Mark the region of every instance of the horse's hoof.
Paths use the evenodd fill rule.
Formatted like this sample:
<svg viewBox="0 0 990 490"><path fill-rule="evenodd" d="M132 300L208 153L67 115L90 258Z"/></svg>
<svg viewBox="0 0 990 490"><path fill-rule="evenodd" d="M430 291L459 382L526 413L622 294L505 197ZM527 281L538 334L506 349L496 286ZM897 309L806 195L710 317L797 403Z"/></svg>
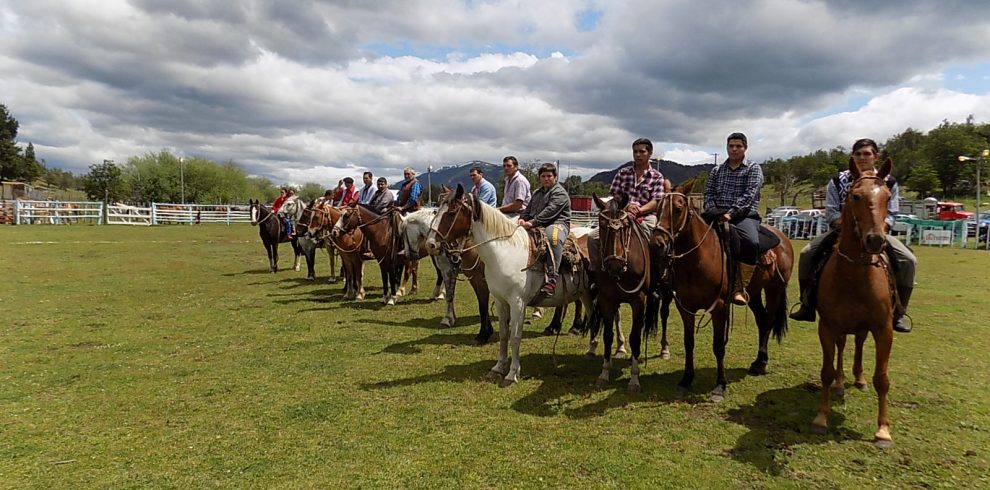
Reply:
<svg viewBox="0 0 990 490"><path fill-rule="evenodd" d="M713 391L710 395L710 401L713 403L720 403L725 400L724 399L724 394L720 393L717 393Z"/></svg>
<svg viewBox="0 0 990 490"><path fill-rule="evenodd" d="M328 279L328 282L332 284L336 284L338 282L337 278L333 277L332 277Z"/></svg>
<svg viewBox="0 0 990 490"><path fill-rule="evenodd" d="M503 378L503 374L499 372L492 370L491 370L486 374L485 378L490 381L498 381L502 379Z"/></svg>
<svg viewBox="0 0 990 490"><path fill-rule="evenodd" d="M811 432L814 434L821 435L825 435L827 432L827 426L820 425L812 423L811 426Z"/></svg>
<svg viewBox="0 0 990 490"><path fill-rule="evenodd" d="M490 341L490 337L480 337L480 336L474 338L473 342L475 346L481 346L486 344Z"/></svg>
<svg viewBox="0 0 990 490"><path fill-rule="evenodd" d="M445 319L440 322L440 327L447 328L448 328L452 327L453 323L453 322L446 319Z"/></svg>
<svg viewBox="0 0 990 490"><path fill-rule="evenodd" d="M892 448L893 445L892 440L886 439L875 439L873 443L875 447L883 449L887 449Z"/></svg>
<svg viewBox="0 0 990 490"><path fill-rule="evenodd" d="M413 296L417 294L418 293L418 289L416 288L410 289L409 296Z"/></svg>
<svg viewBox="0 0 990 490"><path fill-rule="evenodd" d="M541 319L543 316L542 310L538 309L534 309L532 316L533 319Z"/></svg>
<svg viewBox="0 0 990 490"><path fill-rule="evenodd" d="M845 394L845 389L842 387L832 387L831 392L834 397L839 398L844 398Z"/></svg>
<svg viewBox="0 0 990 490"><path fill-rule="evenodd" d="M587 359L594 359L597 357L595 353L592 351L587 351L584 356Z"/></svg>
<svg viewBox="0 0 990 490"><path fill-rule="evenodd" d="M436 301L444 300L445 298L445 294L441 292L440 294L434 295L433 300Z"/></svg>
<svg viewBox="0 0 990 490"><path fill-rule="evenodd" d="M618 349L613 356L613 358L620 358L618 359L625 358L627 355L627 351L624 349Z"/></svg>
<svg viewBox="0 0 990 490"><path fill-rule="evenodd" d="M402 296L404 296L405 292L402 288L401 288L397 290L396 295L397 297Z"/></svg>
<svg viewBox="0 0 990 490"><path fill-rule="evenodd" d="M555 328L552 326L547 326L543 331L543 335L548 336L554 336L558 334L559 332L559 328Z"/></svg>
<svg viewBox="0 0 990 490"><path fill-rule="evenodd" d="M661 359L665 360L669 360L671 356L670 352L668 348L663 348L660 355Z"/></svg>
<svg viewBox="0 0 990 490"><path fill-rule="evenodd" d="M642 389L641 390L641 385L637 384L630 384L628 387L628 392L633 394L637 394L641 393Z"/></svg>
<svg viewBox="0 0 990 490"><path fill-rule="evenodd" d="M596 381L596 388L600 390L608 387L609 383L608 379L598 378Z"/></svg>
<svg viewBox="0 0 990 490"><path fill-rule="evenodd" d="M315 276L307 276L306 279L308 281L315 281Z"/></svg>
<svg viewBox="0 0 990 490"><path fill-rule="evenodd" d="M568 334L572 335L573 336L579 336L581 335L581 331L577 328L575 327L573 327L569 329Z"/></svg>
<svg viewBox="0 0 990 490"><path fill-rule="evenodd" d="M517 381L513 379L502 379L499 385L500 388L506 388L516 384Z"/></svg>
<svg viewBox="0 0 990 490"><path fill-rule="evenodd" d="M859 391L863 392L867 391L867 384L865 383L855 383L854 386Z"/></svg>
<svg viewBox="0 0 990 490"><path fill-rule="evenodd" d="M757 376L762 375L767 375L766 363L758 362L754 361L749 368L748 374Z"/></svg>
<svg viewBox="0 0 990 490"><path fill-rule="evenodd" d="M394 306L396 303L395 298L389 298L386 302L386 306Z"/></svg>

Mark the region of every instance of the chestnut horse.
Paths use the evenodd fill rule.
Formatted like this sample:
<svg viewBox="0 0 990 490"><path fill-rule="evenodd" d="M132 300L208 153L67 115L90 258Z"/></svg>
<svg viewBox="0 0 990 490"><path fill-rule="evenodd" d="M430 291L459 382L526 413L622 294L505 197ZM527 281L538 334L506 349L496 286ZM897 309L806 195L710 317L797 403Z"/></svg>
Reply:
<svg viewBox="0 0 990 490"><path fill-rule="evenodd" d="M383 283L383 295L382 302L387 305L394 305L397 297L397 292L406 260L406 257L400 254L403 238L400 233L401 217L396 211L390 210L383 214L379 214L371 208L363 204L356 204L343 209L343 214L335 225L332 234L334 238L355 230L361 230L365 239L369 240L369 246L379 266Z"/></svg>
<svg viewBox="0 0 990 490"><path fill-rule="evenodd" d="M342 215L341 209L330 206L329 201L321 201L312 207L311 220L308 227L308 234L313 236L316 240L331 244L336 250L341 258L344 271L344 300L363 300L365 295L363 284L363 260L361 251L364 238L363 233L358 229L332 237L332 231Z"/></svg>
<svg viewBox="0 0 990 490"><path fill-rule="evenodd" d="M872 170L861 172L851 158L849 168L854 180L842 210L839 238L833 253L824 265L819 284L817 310L820 316L818 332L823 354L821 377L822 386L817 415L812 423L812 430L823 434L827 429L830 387L841 395L844 391L843 366L843 351L847 334L856 336L853 371L856 387L864 391L866 387L862 364L863 346L868 333L874 337L876 355L873 382L878 395L878 429L874 436L874 445L889 448L892 444L889 428L887 397L890 386L888 367L893 338L893 314L895 299L890 267L885 253L887 204L892 195L884 182L892 167L892 161L888 158L877 173ZM837 351L837 366L833 366Z"/></svg>
<svg viewBox="0 0 990 490"><path fill-rule="evenodd" d="M695 312L701 310L710 313L713 327L713 351L717 360L717 381L711 395L712 401L721 401L725 396L727 385L724 366L725 349L728 341L729 298L732 288L729 279L729 263L713 225L709 225L691 205L688 197L694 185L692 181L663 196L660 205L658 225L654 231L652 243L657 249L657 256L667 261L671 283L684 327L685 370L679 384L682 389L690 387L694 379ZM787 310L786 289L793 265L793 251L789 240L778 229L763 226L779 238L780 243L771 249L776 258L762 264L763 254L747 290L750 298L749 307L754 313L759 332L759 347L757 358L749 368L749 374L765 374L768 361L768 342L771 332L779 342L787 330ZM766 292L766 305L762 300L762 291Z"/></svg>
<svg viewBox="0 0 990 490"><path fill-rule="evenodd" d="M629 339L632 352L630 378L628 390L637 394L641 389L639 378L640 343L644 322L644 311L651 284L650 248L647 233L624 209L629 201L629 196L623 193L606 203L595 194L593 198L599 209L599 237L602 262L595 274L595 281L598 286L598 304L604 325L613 326L620 304L628 303L632 310L632 324ZM604 354L603 369L597 381L598 388L606 387L610 378L611 362L612 328L603 328Z"/></svg>

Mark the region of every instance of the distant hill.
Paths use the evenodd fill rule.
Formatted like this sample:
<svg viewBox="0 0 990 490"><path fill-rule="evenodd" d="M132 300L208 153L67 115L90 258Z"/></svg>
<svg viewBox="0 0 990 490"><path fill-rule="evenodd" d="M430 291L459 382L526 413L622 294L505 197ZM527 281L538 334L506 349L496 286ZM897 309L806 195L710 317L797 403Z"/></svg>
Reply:
<svg viewBox="0 0 990 490"><path fill-rule="evenodd" d="M670 180L675 185L693 178L702 173L708 174L714 168L714 164L690 165L690 166L671 161L661 160L659 169L665 178ZM606 185L610 185L614 177L617 173L619 169L632 165L633 161L629 161L618 168L610 171L601 172L591 177L588 181L604 183Z"/></svg>
<svg viewBox="0 0 990 490"><path fill-rule="evenodd" d="M502 166L482 161L470 161L460 165L453 165L434 170L430 178L427 172L419 173L417 177L424 188L430 180L434 186L442 185L446 185L453 188L459 183L469 188L473 185L468 175L471 168L475 166L479 166L483 168L485 174L485 178L494 184L503 180ZM399 182L395 182L391 188L398 189Z"/></svg>

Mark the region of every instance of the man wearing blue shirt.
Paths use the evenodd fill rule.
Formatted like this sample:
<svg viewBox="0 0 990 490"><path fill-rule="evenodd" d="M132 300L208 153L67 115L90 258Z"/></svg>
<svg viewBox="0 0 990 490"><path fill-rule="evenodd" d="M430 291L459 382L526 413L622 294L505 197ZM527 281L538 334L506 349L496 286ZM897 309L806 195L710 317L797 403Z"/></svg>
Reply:
<svg viewBox="0 0 990 490"><path fill-rule="evenodd" d="M420 199L422 186L415 177L416 173L411 167L404 168L404 179L399 186L398 196L396 199L395 205L403 215L416 211L420 208Z"/></svg>
<svg viewBox="0 0 990 490"><path fill-rule="evenodd" d="M376 188L374 181L372 172L367 171L363 173L363 180L364 186L359 193L358 202L362 204L368 204L371 200L372 196L375 194Z"/></svg>
<svg viewBox="0 0 990 490"><path fill-rule="evenodd" d="M472 194L478 197L480 201L493 207L497 207L497 197L496 190L493 184L488 181L484 178L484 172L481 166L475 166L469 170L469 176L474 185L471 191Z"/></svg>

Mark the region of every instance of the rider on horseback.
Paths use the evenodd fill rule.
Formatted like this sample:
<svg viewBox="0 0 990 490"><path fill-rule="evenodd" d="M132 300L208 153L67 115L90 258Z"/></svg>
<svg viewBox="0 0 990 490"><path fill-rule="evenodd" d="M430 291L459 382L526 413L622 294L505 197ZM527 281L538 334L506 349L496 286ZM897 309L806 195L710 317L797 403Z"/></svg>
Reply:
<svg viewBox="0 0 990 490"><path fill-rule="evenodd" d="M844 170L832 178L828 183L826 201L826 218L830 226L830 231L817 237L801 250L799 262L799 281L801 296L801 308L789 316L795 320L812 322L816 320L817 288L818 273L838 238L838 221L841 216L841 211L853 182L849 170ZM912 328L903 318L913 290L916 262L915 256L904 244L891 235L886 234L887 250L893 261L897 293L902 308L895 309L894 330L905 333L910 332ZM878 155L878 148L876 142L868 138L856 140L852 148L852 159L861 171L876 170L875 165ZM894 215L899 209L899 190L895 179L890 175L884 180L892 195L888 204L886 221L889 227L894 224Z"/></svg>
<svg viewBox="0 0 990 490"><path fill-rule="evenodd" d="M294 193L294 189L290 187L285 187L283 190L285 194L285 198L281 203L276 212L278 216L282 219L286 230L286 235L289 239L293 239L293 225L292 221L293 215L296 212L298 204L298 198Z"/></svg>
<svg viewBox="0 0 990 490"><path fill-rule="evenodd" d="M704 192L705 215L714 215L717 220L731 224L739 239L739 249L733 258L738 262L739 274L732 300L733 304L740 305L748 304L749 299L745 291L753 276L759 250L759 231L761 220L758 210L761 189L764 179L761 166L745 160L745 153L748 147L747 137L742 133L736 132L727 136L727 147L728 159L722 164L712 169L707 180Z"/></svg>
<svg viewBox="0 0 990 490"><path fill-rule="evenodd" d="M529 204L520 216L518 221L519 225L528 230L536 227L543 228L550 246L552 257L546 260L546 273L547 279L540 292L546 296L553 296L555 289L564 243L569 233L571 210L569 195L562 185L557 182L558 173L555 164L547 163L538 168L541 187L532 194Z"/></svg>

